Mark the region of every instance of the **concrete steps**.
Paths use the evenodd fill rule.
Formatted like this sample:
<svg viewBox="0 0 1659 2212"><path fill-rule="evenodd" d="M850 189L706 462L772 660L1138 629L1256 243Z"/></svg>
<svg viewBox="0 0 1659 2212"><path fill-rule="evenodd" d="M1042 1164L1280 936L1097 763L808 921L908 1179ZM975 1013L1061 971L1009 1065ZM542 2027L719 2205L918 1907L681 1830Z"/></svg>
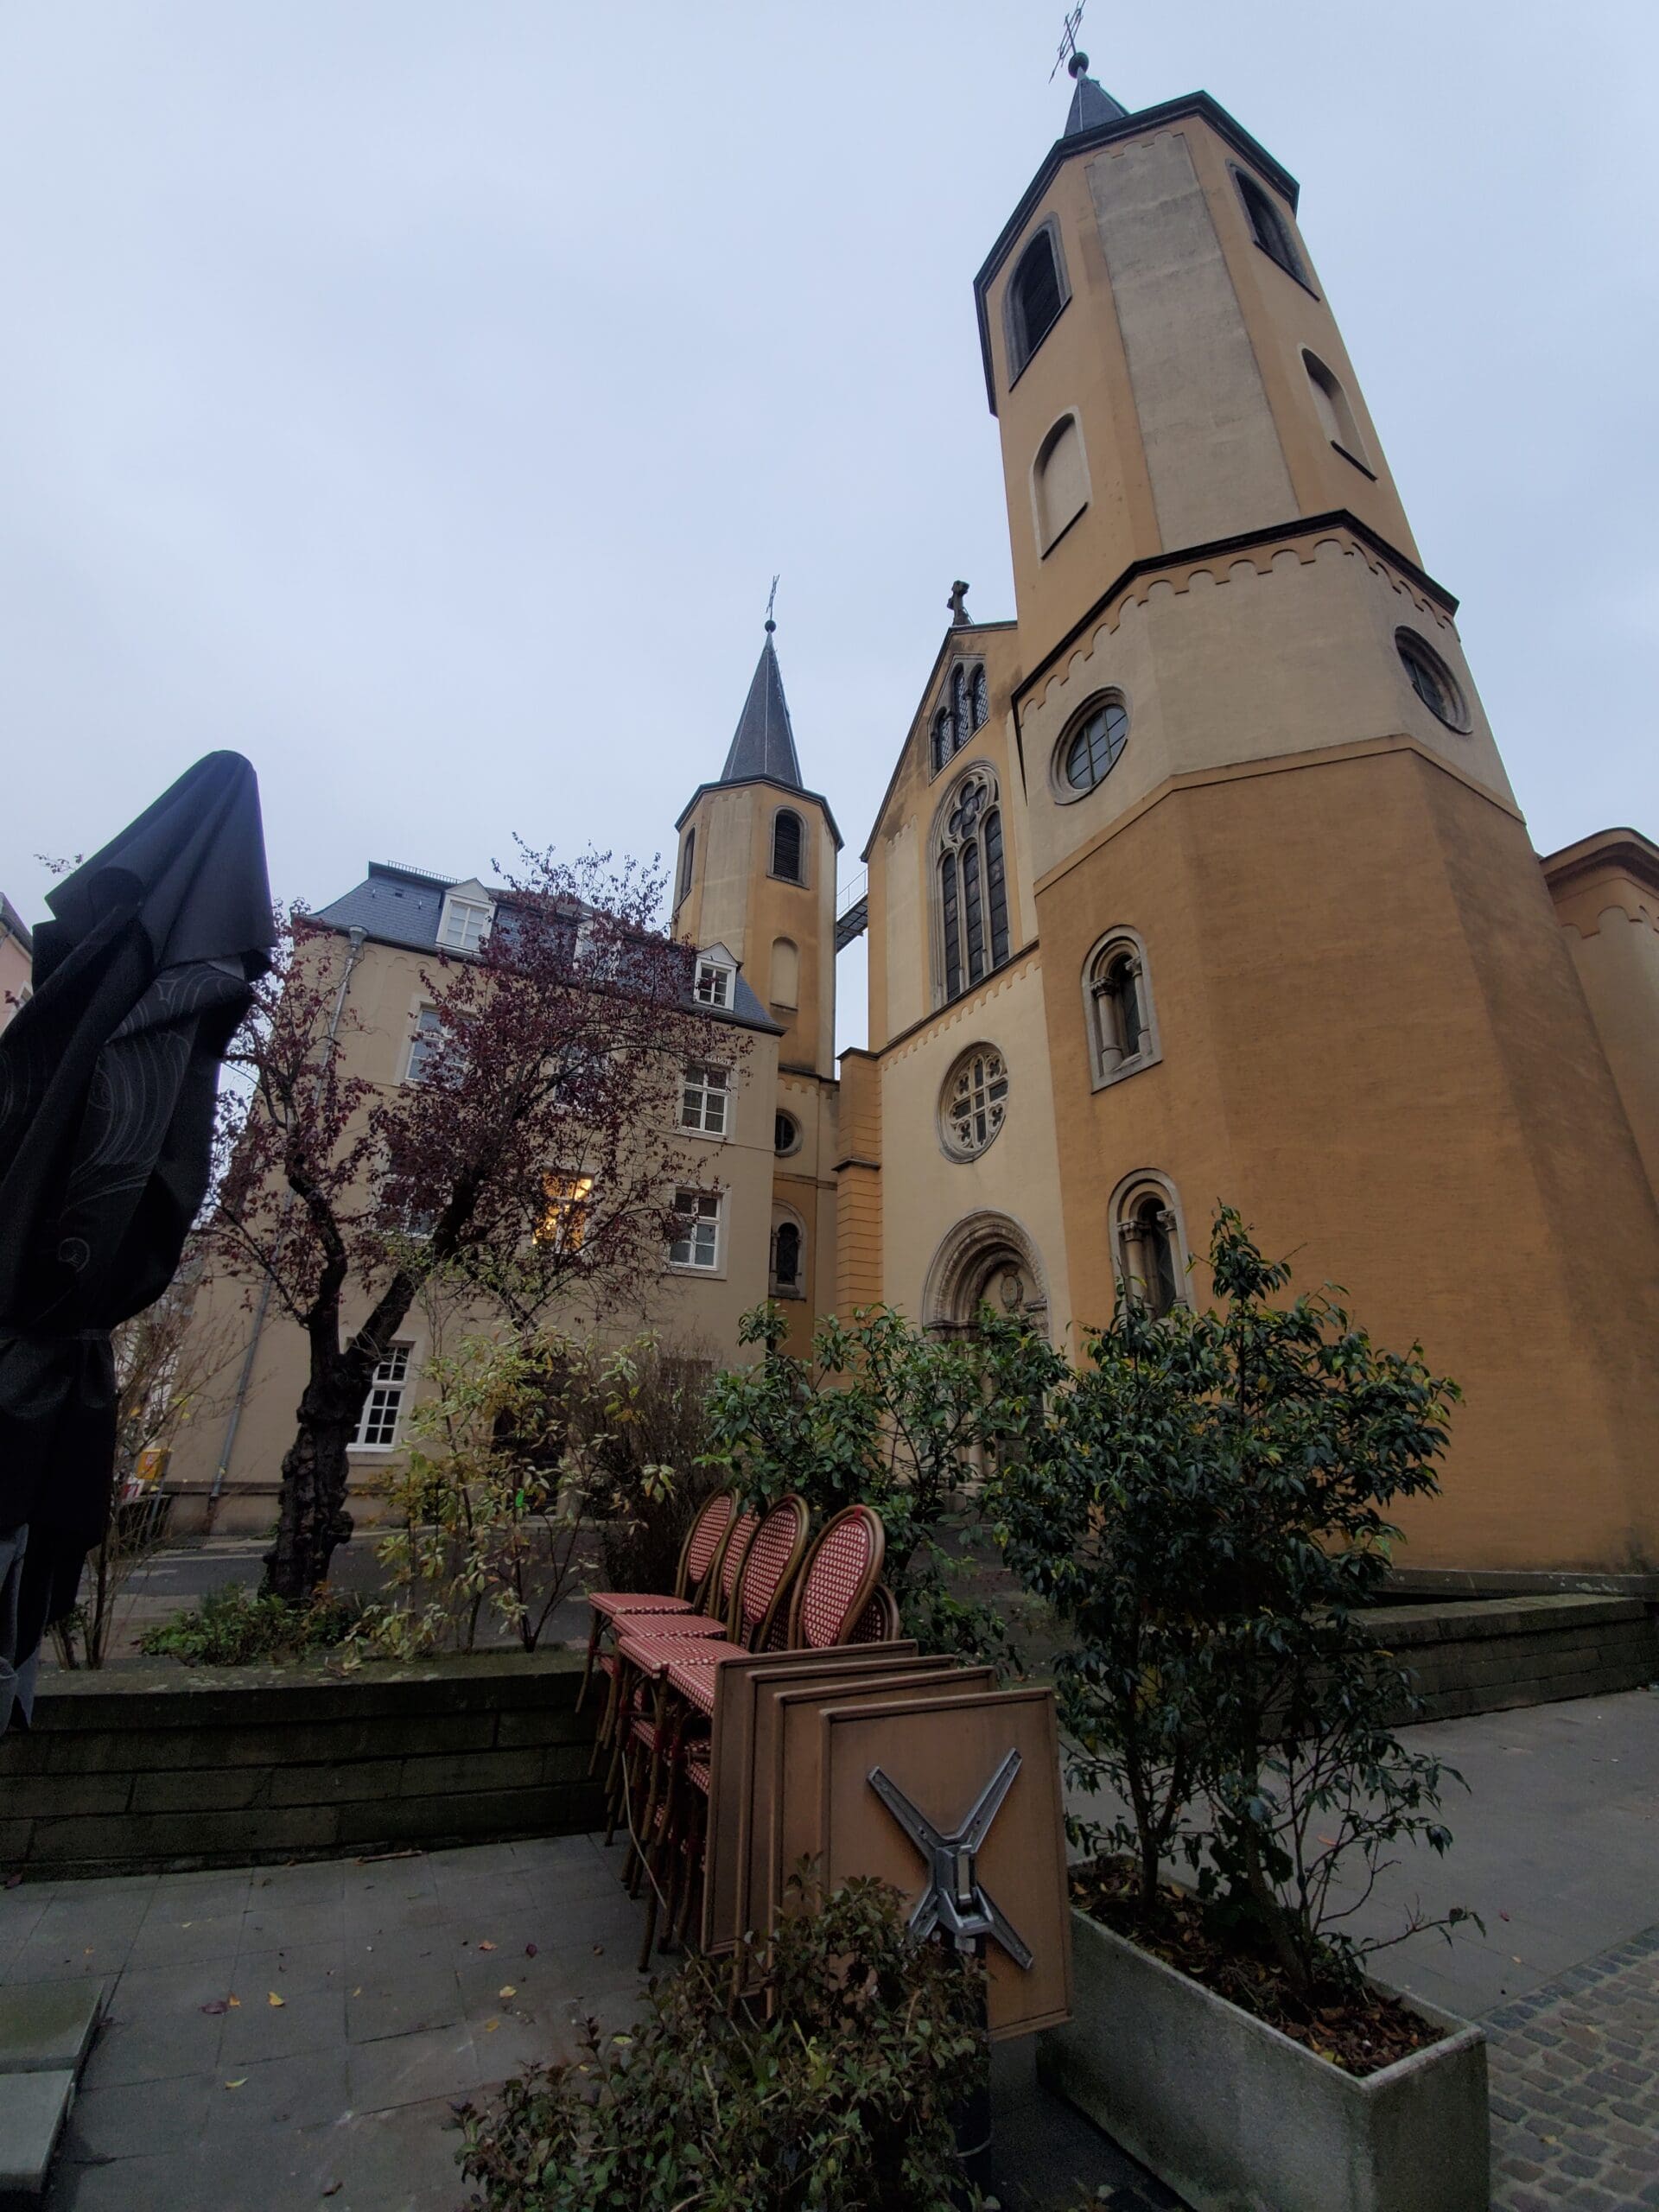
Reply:
<svg viewBox="0 0 1659 2212"><path fill-rule="evenodd" d="M71 2108L79 2075L96 2035L104 2008L104 1985L95 1982L16 1984L0 1989L0 2212L38 2207L45 2196L51 2162Z"/></svg>

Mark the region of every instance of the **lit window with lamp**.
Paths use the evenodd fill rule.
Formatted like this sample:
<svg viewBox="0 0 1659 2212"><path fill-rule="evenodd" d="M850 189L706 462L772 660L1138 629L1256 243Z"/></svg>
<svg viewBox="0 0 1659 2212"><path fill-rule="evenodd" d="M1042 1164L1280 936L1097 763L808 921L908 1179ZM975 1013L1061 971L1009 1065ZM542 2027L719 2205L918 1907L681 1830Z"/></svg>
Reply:
<svg viewBox="0 0 1659 2212"><path fill-rule="evenodd" d="M534 1233L537 1243L559 1253L580 1253L586 1238L590 1219L594 1179L591 1175L559 1173L545 1177L543 1188L543 1205Z"/></svg>

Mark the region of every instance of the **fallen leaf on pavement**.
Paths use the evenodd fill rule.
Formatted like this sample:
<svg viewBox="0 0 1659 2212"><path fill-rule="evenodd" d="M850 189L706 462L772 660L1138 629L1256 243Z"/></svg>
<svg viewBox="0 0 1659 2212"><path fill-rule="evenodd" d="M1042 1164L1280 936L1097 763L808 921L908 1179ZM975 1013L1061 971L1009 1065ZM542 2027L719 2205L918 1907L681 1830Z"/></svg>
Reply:
<svg viewBox="0 0 1659 2212"><path fill-rule="evenodd" d="M525 1956L533 1958L537 1955L538 1946L533 1942L526 1943L525 1949Z"/></svg>
<svg viewBox="0 0 1659 2212"><path fill-rule="evenodd" d="M227 2004L230 2008L236 2009L240 2009L241 2000L232 1993L227 1999Z"/></svg>
<svg viewBox="0 0 1659 2212"><path fill-rule="evenodd" d="M358 1986L352 1990L351 1994L354 1997L361 1996L363 1993L361 1986Z"/></svg>
<svg viewBox="0 0 1659 2212"><path fill-rule="evenodd" d="M484 2032L493 2032L498 2029L499 2023L497 2018L493 2017L484 2024Z"/></svg>
<svg viewBox="0 0 1659 2212"><path fill-rule="evenodd" d="M593 1946L593 1955L596 1956L603 1955L604 1947L602 1943L597 1943Z"/></svg>
<svg viewBox="0 0 1659 2212"><path fill-rule="evenodd" d="M270 1992L268 1995L268 2005L274 2008L281 2008L285 2005L285 2000L275 1992Z"/></svg>
<svg viewBox="0 0 1659 2212"><path fill-rule="evenodd" d="M498 1993L501 1999L508 1999L517 1995L517 1990L515 1986L509 1984L502 1986Z"/></svg>
<svg viewBox="0 0 1659 2212"><path fill-rule="evenodd" d="M484 1940L480 1942L477 1947L481 1952L493 1952L497 1947L494 1942L487 1940Z"/></svg>
<svg viewBox="0 0 1659 2212"><path fill-rule="evenodd" d="M239 2077L232 2080L227 2080L224 2085L226 2089L237 2089L245 2085L247 2077Z"/></svg>
<svg viewBox="0 0 1659 2212"><path fill-rule="evenodd" d="M22 1878L22 1872L14 1872L5 1878L4 1887L9 1890L16 1888L21 1885Z"/></svg>
<svg viewBox="0 0 1659 2212"><path fill-rule="evenodd" d="M326 2187L321 2193L324 2199L330 2198L338 2194L343 2185L340 2182L337 2181Z"/></svg>
<svg viewBox="0 0 1659 2212"><path fill-rule="evenodd" d="M212 2001L203 2005L199 2008L203 2014L212 2017L218 2017L226 2013L229 2008L228 2000L219 1999Z"/></svg>
<svg viewBox="0 0 1659 2212"><path fill-rule="evenodd" d="M1500 1919L1507 1923L1510 1919L1510 1912L1500 1908L1499 1916Z"/></svg>

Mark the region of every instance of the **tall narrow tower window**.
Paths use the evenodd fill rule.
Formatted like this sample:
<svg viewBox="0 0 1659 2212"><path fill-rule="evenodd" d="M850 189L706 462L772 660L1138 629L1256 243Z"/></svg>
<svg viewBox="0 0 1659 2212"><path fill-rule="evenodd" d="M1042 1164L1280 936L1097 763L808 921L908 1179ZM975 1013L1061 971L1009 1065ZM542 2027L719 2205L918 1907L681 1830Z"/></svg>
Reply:
<svg viewBox="0 0 1659 2212"><path fill-rule="evenodd" d="M1329 442L1347 459L1370 473L1365 459L1365 451L1346 393L1334 373L1312 352L1304 348L1303 359L1320 426Z"/></svg>
<svg viewBox="0 0 1659 2212"><path fill-rule="evenodd" d="M1271 195L1255 178L1243 170L1236 168L1233 172L1254 240L1267 254L1297 281L1312 289L1287 221Z"/></svg>
<svg viewBox="0 0 1659 2212"><path fill-rule="evenodd" d="M1039 448L1033 472L1033 493L1039 554L1046 554L1089 503L1090 491L1086 461L1081 431L1075 415L1067 414L1051 428Z"/></svg>
<svg viewBox="0 0 1659 2212"><path fill-rule="evenodd" d="M1011 381L1019 377L1068 302L1069 293L1059 251L1057 227L1052 217L1033 237L1014 270L1006 296L1006 326Z"/></svg>
<svg viewBox="0 0 1659 2212"><path fill-rule="evenodd" d="M695 860L696 829L692 827L687 830L681 856L680 872L675 903L677 908L683 904L691 887Z"/></svg>
<svg viewBox="0 0 1659 2212"><path fill-rule="evenodd" d="M804 835L802 818L790 809L779 810L773 819L771 873L775 876L797 884L803 881Z"/></svg>
<svg viewBox="0 0 1659 2212"><path fill-rule="evenodd" d="M942 976L946 1000L976 984L1008 958L1009 943L1004 842L995 785L988 772L974 772L958 785L948 801L939 833L938 870Z"/></svg>

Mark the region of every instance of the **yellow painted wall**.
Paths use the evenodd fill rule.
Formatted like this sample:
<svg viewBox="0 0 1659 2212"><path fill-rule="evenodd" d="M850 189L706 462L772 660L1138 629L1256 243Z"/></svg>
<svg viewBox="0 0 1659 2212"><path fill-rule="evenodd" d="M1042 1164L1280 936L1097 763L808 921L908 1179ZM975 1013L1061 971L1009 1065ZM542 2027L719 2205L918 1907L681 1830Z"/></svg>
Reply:
<svg viewBox="0 0 1659 2212"><path fill-rule="evenodd" d="M1582 841L1544 861L1545 879L1563 928L1597 1032L1651 1185L1659 1192L1659 848L1636 832L1617 830Z"/></svg>

